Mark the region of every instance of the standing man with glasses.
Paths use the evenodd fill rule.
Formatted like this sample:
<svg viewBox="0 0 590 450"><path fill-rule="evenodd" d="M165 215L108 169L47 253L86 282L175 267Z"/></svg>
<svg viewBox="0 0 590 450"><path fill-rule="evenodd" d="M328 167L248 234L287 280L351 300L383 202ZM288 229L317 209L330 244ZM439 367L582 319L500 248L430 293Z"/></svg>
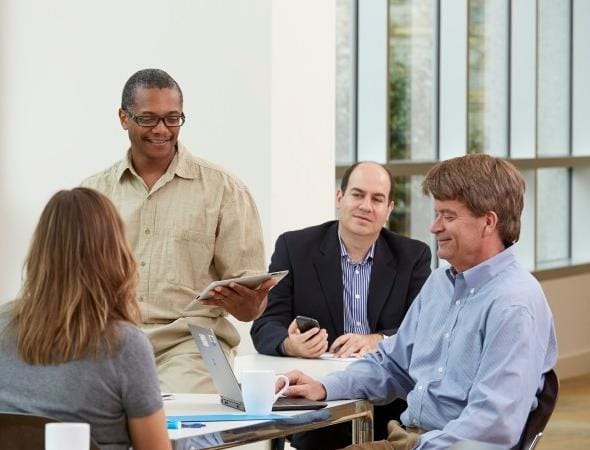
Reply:
<svg viewBox="0 0 590 450"><path fill-rule="evenodd" d="M275 282L270 280L254 290L234 283L227 288L216 288L215 296L191 311L183 310L195 295L212 281L264 272L265 266L262 233L258 214L253 198L245 185L222 168L193 155L178 140L179 131L186 119L183 109L183 97L180 85L169 75L160 69L144 69L133 74L124 86L119 117L122 128L127 131L131 145L125 157L108 169L85 180L82 185L99 190L114 202L125 222L127 236L139 265L139 282L137 294L143 317L143 329L153 344L162 390L172 392L215 392L212 381L188 330L189 323L212 327L230 358L240 339L238 332L225 316L229 313L241 321L249 321L258 317L266 308L268 291Z"/></svg>

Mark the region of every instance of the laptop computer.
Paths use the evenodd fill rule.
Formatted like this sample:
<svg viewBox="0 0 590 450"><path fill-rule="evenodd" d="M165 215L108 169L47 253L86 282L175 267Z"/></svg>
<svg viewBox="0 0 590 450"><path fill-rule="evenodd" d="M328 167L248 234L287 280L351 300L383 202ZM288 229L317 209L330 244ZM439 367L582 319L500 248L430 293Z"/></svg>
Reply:
<svg viewBox="0 0 590 450"><path fill-rule="evenodd" d="M245 412L241 389L229 362L212 329L189 324L189 329L206 365L219 394L221 398L221 403L228 406ZM320 409L327 406L327 402L315 401L303 398L291 398L281 397L273 404L273 411L298 410L311 410Z"/></svg>

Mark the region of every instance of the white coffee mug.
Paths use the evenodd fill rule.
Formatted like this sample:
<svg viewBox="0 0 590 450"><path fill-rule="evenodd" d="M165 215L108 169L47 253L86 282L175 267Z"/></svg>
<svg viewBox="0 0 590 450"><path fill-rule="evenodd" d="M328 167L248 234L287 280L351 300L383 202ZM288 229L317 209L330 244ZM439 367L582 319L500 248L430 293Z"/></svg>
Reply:
<svg viewBox="0 0 590 450"><path fill-rule="evenodd" d="M263 415L271 413L273 404L278 398L289 386L289 381L287 376L283 375L276 375L273 370L246 370L241 373L241 387L243 399L246 411L249 414ZM275 393L275 389L276 383L279 379L283 380L285 384L279 391Z"/></svg>
<svg viewBox="0 0 590 450"><path fill-rule="evenodd" d="M90 446L90 426L88 423L66 422L56 422L54 423L49 423L45 425L45 450L89 450Z"/></svg>

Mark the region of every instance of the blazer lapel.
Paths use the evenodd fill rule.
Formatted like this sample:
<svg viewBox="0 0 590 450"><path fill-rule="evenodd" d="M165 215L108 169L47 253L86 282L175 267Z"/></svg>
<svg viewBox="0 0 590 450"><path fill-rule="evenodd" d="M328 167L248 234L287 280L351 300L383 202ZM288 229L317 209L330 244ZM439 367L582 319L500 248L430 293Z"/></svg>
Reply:
<svg viewBox="0 0 590 450"><path fill-rule="evenodd" d="M377 239L369 286L367 311L369 324L372 333L376 330L378 319L393 286L396 274L397 259L393 254L386 241L381 236Z"/></svg>
<svg viewBox="0 0 590 450"><path fill-rule="evenodd" d="M340 251L337 231L338 227L338 222L334 222L336 223L329 229L320 245L319 252L314 259L313 263L324 295L325 300L333 322L333 326L338 336L344 333L343 297L342 276L342 271L340 259Z"/></svg>

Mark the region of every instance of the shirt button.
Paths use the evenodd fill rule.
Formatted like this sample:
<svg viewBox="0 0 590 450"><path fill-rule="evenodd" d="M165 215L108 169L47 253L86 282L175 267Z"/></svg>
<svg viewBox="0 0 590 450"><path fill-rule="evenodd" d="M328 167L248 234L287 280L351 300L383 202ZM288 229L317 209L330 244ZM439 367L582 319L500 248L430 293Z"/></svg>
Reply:
<svg viewBox="0 0 590 450"><path fill-rule="evenodd" d="M470 294L474 294L475 290L473 287L470 291Z"/></svg>
<svg viewBox="0 0 590 450"><path fill-rule="evenodd" d="M413 419L412 423L415 425L419 424L418 423L417 419Z"/></svg>
<svg viewBox="0 0 590 450"><path fill-rule="evenodd" d="M360 326L362 325L360 321L359 323L357 320L356 325L357 326L361 327Z"/></svg>
<svg viewBox="0 0 590 450"><path fill-rule="evenodd" d="M438 370L439 373L442 373L443 371L443 367L439 367Z"/></svg>
<svg viewBox="0 0 590 450"><path fill-rule="evenodd" d="M457 305L461 304L460 303L460 300L458 300L454 303Z"/></svg>
<svg viewBox="0 0 590 450"><path fill-rule="evenodd" d="M449 333L445 333L444 337L447 339L451 336L450 335Z"/></svg>
<svg viewBox="0 0 590 450"><path fill-rule="evenodd" d="M355 274L358 275L360 273L359 270L355 270Z"/></svg>
<svg viewBox="0 0 590 450"><path fill-rule="evenodd" d="M360 295L359 294L355 294L355 299L359 299L360 297Z"/></svg>
<svg viewBox="0 0 590 450"><path fill-rule="evenodd" d="M148 235L150 234L150 229L148 228L145 229L145 234Z"/></svg>
<svg viewBox="0 0 590 450"><path fill-rule="evenodd" d="M144 300L144 297L142 296L140 296L138 300L141 302L145 301Z"/></svg>
<svg viewBox="0 0 590 450"><path fill-rule="evenodd" d="M148 195L147 198L147 200L151 200L152 197L150 196L152 195Z"/></svg>
<svg viewBox="0 0 590 450"><path fill-rule="evenodd" d="M145 261L141 261L141 266L145 266L146 264L146 262Z"/></svg>
<svg viewBox="0 0 590 450"><path fill-rule="evenodd" d="M421 391L423 388L423 387L424 386L420 385L416 388Z"/></svg>

